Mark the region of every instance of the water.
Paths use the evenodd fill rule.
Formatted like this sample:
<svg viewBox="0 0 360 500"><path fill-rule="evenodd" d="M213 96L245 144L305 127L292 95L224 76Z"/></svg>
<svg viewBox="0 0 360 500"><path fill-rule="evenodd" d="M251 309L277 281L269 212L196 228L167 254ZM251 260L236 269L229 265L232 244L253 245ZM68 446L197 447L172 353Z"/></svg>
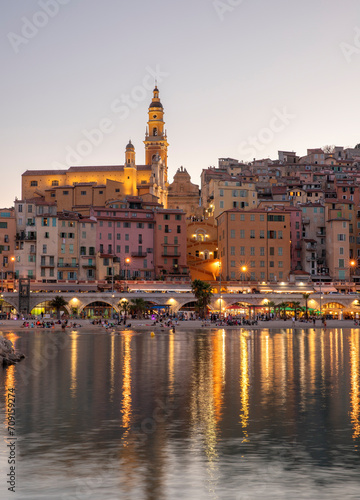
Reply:
<svg viewBox="0 0 360 500"><path fill-rule="evenodd" d="M233 330L181 331L157 334L129 332L120 335L109 333L86 333L85 328L79 332L65 333L23 331L6 334L27 357L25 361L0 373L1 393L0 497L29 500L92 499L104 500L221 499L241 500L266 499L360 499L360 343L358 330L305 331L301 330ZM7 463L9 438L6 423L5 393L13 386L16 392L16 493L7 492L5 482L9 467Z"/></svg>

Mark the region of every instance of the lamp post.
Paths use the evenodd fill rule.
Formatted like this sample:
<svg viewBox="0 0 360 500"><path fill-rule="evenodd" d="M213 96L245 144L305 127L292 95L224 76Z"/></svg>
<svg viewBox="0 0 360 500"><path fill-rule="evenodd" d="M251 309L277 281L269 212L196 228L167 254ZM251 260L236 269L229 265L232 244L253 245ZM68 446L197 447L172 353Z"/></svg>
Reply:
<svg viewBox="0 0 360 500"><path fill-rule="evenodd" d="M356 261L354 260L350 260L350 270L349 274L350 286L351 284L354 273L356 265Z"/></svg>
<svg viewBox="0 0 360 500"><path fill-rule="evenodd" d="M127 258L125 258L124 262L125 282L125 290L127 293L127 281L126 277L127 271L127 267L130 263L130 259L128 256Z"/></svg>
<svg viewBox="0 0 360 500"><path fill-rule="evenodd" d="M219 275L219 289L220 295L219 304L219 308L220 312L219 313L219 318L221 322L222 310L222 298L221 289L222 283L221 266L221 261L220 259L218 263Z"/></svg>
<svg viewBox="0 0 360 500"><path fill-rule="evenodd" d="M15 284L16 280L15 277L15 257L13 256L12 255L11 260L13 263L13 292L15 292Z"/></svg>

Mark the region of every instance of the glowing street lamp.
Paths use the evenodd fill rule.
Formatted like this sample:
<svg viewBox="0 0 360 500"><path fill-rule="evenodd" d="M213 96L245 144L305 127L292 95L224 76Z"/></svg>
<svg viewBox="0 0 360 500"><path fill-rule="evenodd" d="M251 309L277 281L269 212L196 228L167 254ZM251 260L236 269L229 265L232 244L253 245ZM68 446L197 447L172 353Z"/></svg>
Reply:
<svg viewBox="0 0 360 500"><path fill-rule="evenodd" d="M13 256L12 255L11 260L13 263L13 292L15 292L15 257Z"/></svg>

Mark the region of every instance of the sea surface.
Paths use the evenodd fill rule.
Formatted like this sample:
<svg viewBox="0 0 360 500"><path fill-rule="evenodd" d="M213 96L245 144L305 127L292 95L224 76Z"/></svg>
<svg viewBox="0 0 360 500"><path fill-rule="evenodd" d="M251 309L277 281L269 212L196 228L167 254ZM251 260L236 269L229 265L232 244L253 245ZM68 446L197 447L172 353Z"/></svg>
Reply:
<svg viewBox="0 0 360 500"><path fill-rule="evenodd" d="M19 364L0 371L0 498L31 500L164 500L199 500L360 499L360 335L358 329L300 330L242 330L205 329L158 333L129 331L119 334L111 331L92 333L83 328L72 332L37 331L25 330L4 334L28 357ZM15 443L15 493L8 489L10 443ZM13 413L7 395L15 394L15 433L9 436L8 422Z"/></svg>

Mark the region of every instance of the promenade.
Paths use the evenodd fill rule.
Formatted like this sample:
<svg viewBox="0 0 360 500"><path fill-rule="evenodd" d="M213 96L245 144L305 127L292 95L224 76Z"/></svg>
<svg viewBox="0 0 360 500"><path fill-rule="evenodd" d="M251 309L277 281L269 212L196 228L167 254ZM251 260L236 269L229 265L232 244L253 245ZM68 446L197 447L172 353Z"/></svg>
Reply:
<svg viewBox="0 0 360 500"><path fill-rule="evenodd" d="M325 328L320 320L316 320L315 326L312 321L307 322L287 320L286 321L277 319L268 321L258 321L256 325L237 325L229 326L224 324L205 322L198 320L179 321L175 328L175 332L203 329L246 330L256 330L269 329L274 330L303 329L305 330L312 329L320 330ZM167 332L169 328L158 323L154 325L153 321L144 319L129 319L127 323L132 327L126 327L123 325L114 325L106 328L102 325L94 325L88 320L69 320L69 325L65 330L65 332L78 330L80 332L94 332L125 331L142 332L146 331L153 332ZM20 330L31 331L48 331L52 330L56 332L62 332L61 325L55 325L55 328L49 329L38 327L23 327L23 320L4 320L0 322L0 334ZM344 328L353 328L360 329L352 320L327 320L326 325L326 330ZM71 326L74 321L79 326L75 327Z"/></svg>

